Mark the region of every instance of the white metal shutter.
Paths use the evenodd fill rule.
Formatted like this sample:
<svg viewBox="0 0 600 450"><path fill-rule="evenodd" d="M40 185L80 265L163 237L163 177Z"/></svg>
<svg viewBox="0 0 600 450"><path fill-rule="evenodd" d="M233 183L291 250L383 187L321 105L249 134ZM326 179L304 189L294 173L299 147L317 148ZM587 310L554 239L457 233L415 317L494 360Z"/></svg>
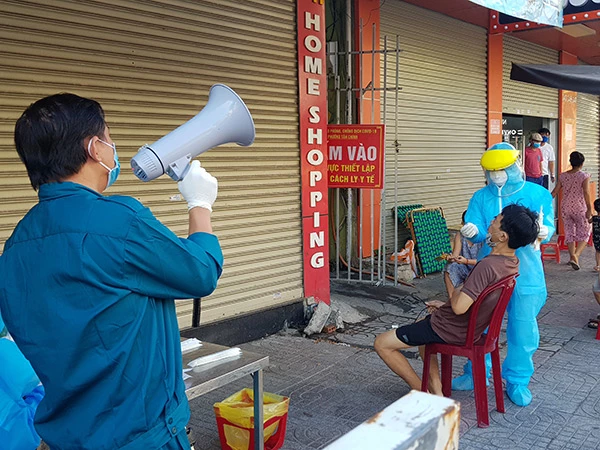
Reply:
<svg viewBox="0 0 600 450"><path fill-rule="evenodd" d="M212 218L225 255L224 273L216 293L202 301L203 323L297 300L303 295L297 93L296 28L295 0L120 0L31 0L4 0L0 17L0 166L0 242L4 242L17 222L37 200L14 150L12 135L15 121L27 105L45 95L66 91L97 99L104 107L124 168L142 143L151 143L197 114L207 102L210 85L225 82L239 93L252 111L258 136L251 149L230 145L207 151L201 158L203 165L219 179L219 195ZM129 170L124 170L111 192L137 197L180 237L187 234L187 211L183 202L172 203L169 198L178 193L176 184L167 177L145 184L137 180ZM186 301L178 304L180 326L190 326L191 302Z"/></svg>
<svg viewBox="0 0 600 450"><path fill-rule="evenodd" d="M577 98L576 149L585 155L584 170L591 174L591 181L598 182L599 174L599 156L600 136L599 97L594 95L577 93Z"/></svg>
<svg viewBox="0 0 600 450"><path fill-rule="evenodd" d="M473 193L485 184L479 160L486 147L487 49L486 30L416 6L399 1L388 1L383 4L381 14L381 37L387 36L388 48L393 47L398 34L400 45L399 104L397 120L399 148L398 159L398 203L402 205L419 203L428 206L442 206L449 224L458 225ZM394 206L395 151L394 146L396 118L395 109L395 92L387 92L386 121L386 210ZM395 57L387 56L387 87L395 86ZM388 231L393 231L393 221L387 220Z"/></svg>
<svg viewBox="0 0 600 450"><path fill-rule="evenodd" d="M533 84L510 80L511 63L534 64L558 64L559 60L558 52L536 44L521 40L509 35L504 35L503 66L503 113L550 118L558 118L558 90Z"/></svg>

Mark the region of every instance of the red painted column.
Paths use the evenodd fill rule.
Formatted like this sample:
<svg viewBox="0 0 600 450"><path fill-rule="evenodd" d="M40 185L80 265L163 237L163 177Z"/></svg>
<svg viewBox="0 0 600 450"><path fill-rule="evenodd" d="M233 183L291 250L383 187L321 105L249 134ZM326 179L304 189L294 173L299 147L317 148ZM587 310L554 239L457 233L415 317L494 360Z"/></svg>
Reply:
<svg viewBox="0 0 600 450"><path fill-rule="evenodd" d="M312 296L318 301L330 303L329 259L327 161L326 143L327 137L327 103L325 9L322 0L297 0L298 65L299 77L299 126L302 190L302 219L304 278L304 295L308 297Z"/></svg>
<svg viewBox="0 0 600 450"><path fill-rule="evenodd" d="M488 115L487 146L488 148L497 143L502 142L502 105L503 83L503 34L488 34L488 41L487 76L487 90L488 98L487 111Z"/></svg>
<svg viewBox="0 0 600 450"><path fill-rule="evenodd" d="M382 190L361 189L357 221L357 233L360 238L360 218L362 214L363 240L362 257L368 257L372 255L374 250L371 245L371 238L373 234L373 248L378 248L379 243ZM363 30L362 35L362 51L380 50L380 0L355 0L355 49L360 49L360 24L362 19ZM380 88L380 54L373 55L368 53L356 58L356 84L358 88L358 80L362 81L363 88L372 82L375 89ZM366 90L363 96L362 102L359 102L359 110L358 115L360 124L381 124L381 112L380 91L374 91ZM373 208L373 227L371 227L371 208ZM375 38L373 47L373 33Z"/></svg>
<svg viewBox="0 0 600 450"><path fill-rule="evenodd" d="M577 92L565 90L559 90L559 132L557 161L558 165L558 172L560 173L569 169L569 156L571 152L576 150L576 134ZM564 64L573 65L578 63L576 56L561 50L559 60L560 64ZM558 227L560 235L564 235L563 221L561 215L557 214L558 208L555 214L558 218ZM561 197L559 197L558 203L560 206Z"/></svg>

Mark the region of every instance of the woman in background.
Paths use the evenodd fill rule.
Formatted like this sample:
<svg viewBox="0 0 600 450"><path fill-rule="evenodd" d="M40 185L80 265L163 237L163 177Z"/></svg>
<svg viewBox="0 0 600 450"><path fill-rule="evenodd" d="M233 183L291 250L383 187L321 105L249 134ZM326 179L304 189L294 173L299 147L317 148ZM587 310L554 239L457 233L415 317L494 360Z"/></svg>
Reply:
<svg viewBox="0 0 600 450"><path fill-rule="evenodd" d="M592 207L589 190L589 175L581 170L585 159L582 153L575 151L570 154L569 158L571 169L559 175L557 184L552 192L553 198L563 189L563 196L559 206L563 220L565 236L565 241L569 249L570 259L569 263L574 270L580 270L579 259L590 237L591 227L589 220L592 216Z"/></svg>

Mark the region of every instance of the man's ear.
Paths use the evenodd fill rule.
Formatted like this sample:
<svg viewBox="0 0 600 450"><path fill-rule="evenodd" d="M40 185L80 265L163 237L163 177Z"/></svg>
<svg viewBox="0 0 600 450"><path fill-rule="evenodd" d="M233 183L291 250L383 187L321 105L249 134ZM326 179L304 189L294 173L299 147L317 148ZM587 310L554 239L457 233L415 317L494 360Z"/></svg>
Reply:
<svg viewBox="0 0 600 450"><path fill-rule="evenodd" d="M95 135L90 137L90 138L85 140L84 143L86 151L88 157L98 162L100 160L100 156L98 153L98 140Z"/></svg>

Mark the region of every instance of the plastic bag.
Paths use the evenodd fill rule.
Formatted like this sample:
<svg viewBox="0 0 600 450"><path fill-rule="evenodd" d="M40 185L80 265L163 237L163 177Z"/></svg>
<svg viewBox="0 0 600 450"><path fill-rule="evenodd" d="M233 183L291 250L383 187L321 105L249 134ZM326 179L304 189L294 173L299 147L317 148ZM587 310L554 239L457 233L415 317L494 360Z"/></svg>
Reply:
<svg viewBox="0 0 600 450"><path fill-rule="evenodd" d="M224 424L223 429L227 445L235 450L245 450L249 448L250 432L254 427L254 415L253 390L246 388L213 405L217 419L222 418L229 422L243 428L238 428L230 425ZM287 415L289 406L289 398L275 394L263 393L263 403L264 419L263 423L275 417L283 417ZM277 421L264 429L264 438L265 442L278 431L279 421Z"/></svg>
<svg viewBox="0 0 600 450"><path fill-rule="evenodd" d="M412 271L413 279L417 276L418 272L417 265L414 248L414 240L407 240L404 248L398 252L391 255L389 260L393 261L397 259L399 263L409 264Z"/></svg>

